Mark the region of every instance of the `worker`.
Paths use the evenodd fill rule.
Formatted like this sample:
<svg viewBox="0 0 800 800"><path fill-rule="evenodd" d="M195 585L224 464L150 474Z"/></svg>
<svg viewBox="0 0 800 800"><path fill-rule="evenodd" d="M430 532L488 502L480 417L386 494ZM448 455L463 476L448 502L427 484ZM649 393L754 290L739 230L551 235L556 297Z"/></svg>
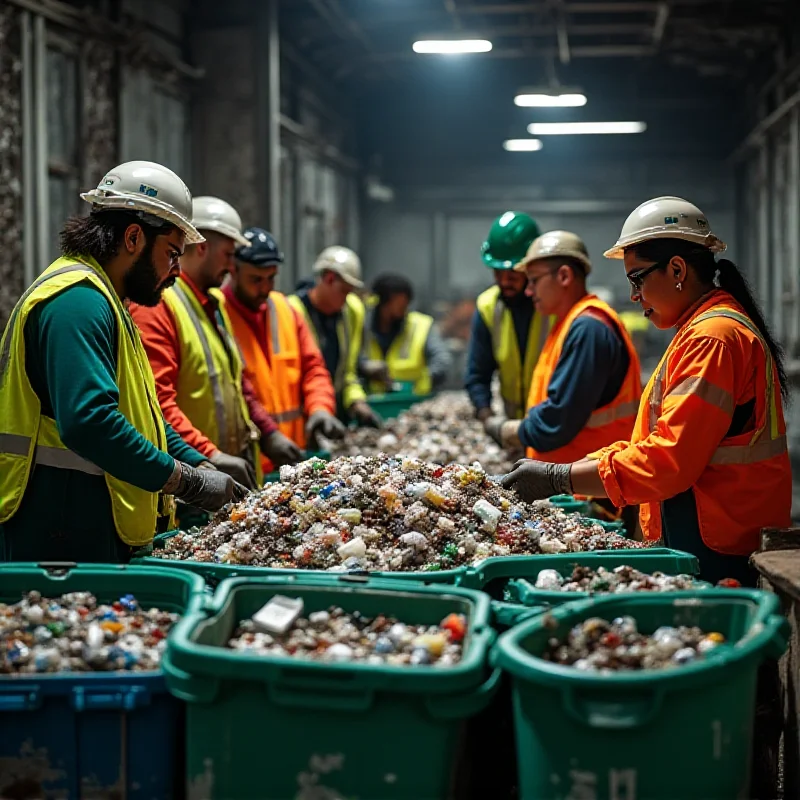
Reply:
<svg viewBox="0 0 800 800"><path fill-rule="evenodd" d="M333 384L321 353L305 321L281 293L274 290L275 280L284 258L272 234L260 228L252 227L243 232L248 245L237 247L233 269L222 289L233 331L244 361L244 371L254 387L260 401L283 433L303 450L307 444L317 449L320 434L329 439L341 439L346 429L336 417L336 405ZM274 470L274 465L266 456L262 456L262 469L266 474Z"/></svg>
<svg viewBox="0 0 800 800"><path fill-rule="evenodd" d="M440 387L447 378L452 359L430 315L408 310L414 295L412 283L402 275L386 274L377 278L373 285L373 293L376 299L374 307L368 313L364 331L361 369L363 373L365 366L381 377L369 381L368 388L371 393L385 392L387 385L395 383L410 384L415 394L424 395Z"/></svg>
<svg viewBox="0 0 800 800"><path fill-rule="evenodd" d="M324 249L316 259L313 269L314 283L310 286L303 284L297 293L288 298L291 305L300 313L314 335L333 381L337 402L337 414L342 419L353 419L363 426L382 427L381 417L366 403L366 394L358 379L358 363L361 347L365 312L364 305L353 290L365 288L361 276L361 263L356 253L346 247L332 246Z"/></svg>
<svg viewBox="0 0 800 800"><path fill-rule="evenodd" d="M489 418L484 426L496 441L510 447L526 446L528 458L561 463L574 461L599 448L630 437L641 395L640 368L638 357L627 332L613 308L586 290L586 279L592 269L586 245L576 234L564 231L550 231L537 238L515 269L527 272L528 292L539 315L554 316L555 322L548 335L533 374L527 404L527 412L524 420L505 420L500 417Z"/></svg>
<svg viewBox="0 0 800 800"><path fill-rule="evenodd" d="M530 245L540 234L539 225L525 213L508 211L495 220L481 249L483 264L492 269L495 285L478 296L472 323L466 369L465 386L478 418L484 422L491 414L492 397L491 384L495 372L499 372L500 392L506 416L510 419L521 419L525 412L531 377L548 330L548 319L536 311L525 293L526 277L513 269L525 255Z"/></svg>
<svg viewBox="0 0 800 800"><path fill-rule="evenodd" d="M212 512L247 491L226 474L214 470L203 455L187 445L162 417L148 360L125 304L129 301L152 306L180 272L178 260L187 245L204 239L191 223L191 196L181 178L158 163L136 161L120 164L105 175L96 189L80 194L92 206L89 214L68 219L60 235L62 255L29 286L14 308L0 346L0 560L9 561L123 562L170 525L174 497Z"/></svg>
<svg viewBox="0 0 800 800"><path fill-rule="evenodd" d="M522 459L502 481L504 487L515 487L526 502L562 492L608 497L617 507L640 504L640 523L646 540L693 553L700 561L700 576L711 583L726 577L754 586L756 573L747 566L750 554L758 549L761 527L789 527L791 520L792 483L782 404L788 390L782 352L770 333L744 277L730 260L714 258L726 245L712 232L707 218L695 205L676 197L659 197L639 206L626 220L617 243L604 255L623 260L633 302L640 303L643 315L659 330L675 329L675 334L644 391L632 436L563 465Z"/></svg>
<svg viewBox="0 0 800 800"><path fill-rule="evenodd" d="M232 326L227 314L224 296L217 290L233 265L235 247L249 244L242 234L240 217L232 206L216 197L202 196L194 199L192 205L192 224L204 234L205 241L187 246L181 261L182 272L173 286L163 293L163 302L151 307L137 306L130 310L139 328L155 377L159 401L165 417L186 442L204 454L214 466L252 489L262 483L259 449L276 465L295 463L303 458L301 449L280 431L259 400L255 390L243 370L240 354L232 335Z"/></svg>

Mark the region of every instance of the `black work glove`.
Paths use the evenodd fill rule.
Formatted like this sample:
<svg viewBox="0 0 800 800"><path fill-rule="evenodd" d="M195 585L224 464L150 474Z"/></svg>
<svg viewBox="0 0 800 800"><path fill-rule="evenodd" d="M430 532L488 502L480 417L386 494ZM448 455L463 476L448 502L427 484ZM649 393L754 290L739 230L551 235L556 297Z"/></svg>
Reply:
<svg viewBox="0 0 800 800"><path fill-rule="evenodd" d="M319 449L318 438L320 435L331 440L339 440L343 438L346 431L346 426L334 416L328 412L320 410L312 414L307 421L305 429L306 438L308 445L311 449Z"/></svg>
<svg viewBox="0 0 800 800"><path fill-rule="evenodd" d="M218 450L214 455L209 458L210 462L216 469L229 475L239 483L252 490L258 488L255 470L253 466L243 458L226 454Z"/></svg>
<svg viewBox="0 0 800 800"><path fill-rule="evenodd" d="M217 511L228 503L242 499L248 494L248 489L223 472L213 469L192 467L182 462L176 462L179 472L168 480L163 490L182 502L210 512Z"/></svg>
<svg viewBox="0 0 800 800"><path fill-rule="evenodd" d="M383 421L379 414L370 407L367 402L362 400L354 402L350 408L350 414L362 427L370 427L380 429L383 427Z"/></svg>
<svg viewBox="0 0 800 800"><path fill-rule="evenodd" d="M385 361L377 359L364 359L359 363L358 368L359 373L366 379L381 382L388 385L391 379L390 378L388 366Z"/></svg>
<svg viewBox="0 0 800 800"><path fill-rule="evenodd" d="M291 465L295 464L304 459L304 453L292 440L277 430L272 433L261 438L261 449L265 456L271 460L275 466L279 467L287 464Z"/></svg>
<svg viewBox="0 0 800 800"><path fill-rule="evenodd" d="M520 459L515 464L511 472L505 475L500 482L503 487L515 489L524 502L531 502L560 494L572 494L572 488L570 474L571 464L556 464L526 459Z"/></svg>

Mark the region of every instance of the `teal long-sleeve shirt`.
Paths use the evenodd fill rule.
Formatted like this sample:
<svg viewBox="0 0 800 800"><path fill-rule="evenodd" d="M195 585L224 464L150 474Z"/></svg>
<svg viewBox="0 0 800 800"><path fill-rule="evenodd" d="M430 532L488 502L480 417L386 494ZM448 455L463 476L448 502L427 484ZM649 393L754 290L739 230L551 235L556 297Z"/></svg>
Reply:
<svg viewBox="0 0 800 800"><path fill-rule="evenodd" d="M118 329L115 315L106 298L89 283L79 283L38 305L29 316L25 325L26 371L41 404L42 413L54 419L64 445L115 477L149 491L158 491L172 473L174 459L196 466L207 459L182 441L179 435L166 423L168 454L148 442L118 410L119 394L116 379L117 336L129 334ZM115 533L109 495L104 477L36 465L16 516L3 526L3 556L7 559L16 558L87 560L118 560L102 556L101 551L113 553L116 541L104 550L99 541ZM35 553L30 548L48 527L62 543L39 541ZM86 546L75 547L87 537Z"/></svg>

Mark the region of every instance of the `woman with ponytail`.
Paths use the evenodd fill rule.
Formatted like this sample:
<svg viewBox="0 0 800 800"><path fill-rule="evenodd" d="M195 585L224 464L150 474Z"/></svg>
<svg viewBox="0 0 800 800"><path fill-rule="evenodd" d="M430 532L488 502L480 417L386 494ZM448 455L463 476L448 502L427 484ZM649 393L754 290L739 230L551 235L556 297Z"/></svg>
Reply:
<svg viewBox="0 0 800 800"><path fill-rule="evenodd" d="M660 197L642 204L627 218L617 244L604 255L622 260L631 286L631 300L640 304L644 316L659 329L675 329L675 336L644 391L631 440L616 443L572 464L560 465L522 459L503 480L503 486L516 488L526 502L564 492L607 497L617 506L640 505L640 521L645 539L694 553L700 561L702 578L714 582L727 576L754 586L756 573L747 566L750 554L758 548L760 528L790 526L792 479L786 443L783 404L788 392L782 350L771 334L744 277L731 261L714 257L726 247L711 231L708 221L695 205L676 197Z"/></svg>

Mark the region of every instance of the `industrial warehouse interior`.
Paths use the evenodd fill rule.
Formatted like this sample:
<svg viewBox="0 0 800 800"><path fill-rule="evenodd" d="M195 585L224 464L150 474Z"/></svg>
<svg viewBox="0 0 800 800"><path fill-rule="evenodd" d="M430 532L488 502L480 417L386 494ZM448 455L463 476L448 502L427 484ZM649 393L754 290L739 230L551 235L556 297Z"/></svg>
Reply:
<svg viewBox="0 0 800 800"><path fill-rule="evenodd" d="M258 799L792 800L800 789L800 0L46 0L0 1L0 800L243 800Z"/></svg>

